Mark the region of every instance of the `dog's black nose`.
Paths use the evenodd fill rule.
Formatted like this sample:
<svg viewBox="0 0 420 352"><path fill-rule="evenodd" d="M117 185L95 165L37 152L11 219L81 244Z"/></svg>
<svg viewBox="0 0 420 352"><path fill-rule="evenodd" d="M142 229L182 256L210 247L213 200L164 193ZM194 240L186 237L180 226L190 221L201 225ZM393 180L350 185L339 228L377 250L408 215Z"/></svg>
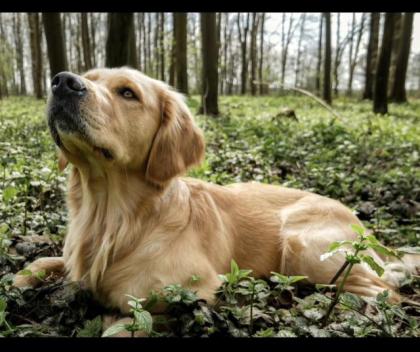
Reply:
<svg viewBox="0 0 420 352"><path fill-rule="evenodd" d="M51 87L53 95L56 96L63 97L71 95L74 96L82 96L86 94L86 87L80 77L72 73L68 72L61 72L54 76L51 82Z"/></svg>

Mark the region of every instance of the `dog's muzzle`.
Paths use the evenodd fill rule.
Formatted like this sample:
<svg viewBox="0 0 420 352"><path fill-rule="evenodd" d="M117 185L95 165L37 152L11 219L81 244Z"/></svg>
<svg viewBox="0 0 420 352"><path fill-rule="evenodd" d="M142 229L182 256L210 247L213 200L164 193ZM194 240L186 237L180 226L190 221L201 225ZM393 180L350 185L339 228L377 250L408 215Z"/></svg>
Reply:
<svg viewBox="0 0 420 352"><path fill-rule="evenodd" d="M85 124L82 120L80 112L80 103L88 93L87 89L82 79L78 76L69 72L61 72L54 76L51 82L51 90L52 94L48 108L48 124L52 135L57 145L61 147L61 142L59 136L59 132L64 133L77 133L84 137L86 136Z"/></svg>

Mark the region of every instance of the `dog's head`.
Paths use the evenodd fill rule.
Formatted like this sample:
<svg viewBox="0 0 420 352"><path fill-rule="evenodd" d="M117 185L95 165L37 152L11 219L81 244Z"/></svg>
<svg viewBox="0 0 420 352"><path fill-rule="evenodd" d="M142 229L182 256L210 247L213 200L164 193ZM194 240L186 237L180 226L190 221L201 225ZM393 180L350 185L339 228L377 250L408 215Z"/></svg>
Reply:
<svg viewBox="0 0 420 352"><path fill-rule="evenodd" d="M204 154L204 140L200 129L196 126L182 95L169 88L165 83L151 78L135 70L127 68L94 69L81 76L68 72L60 72L51 80L51 92L48 103L48 124L54 140L62 152L61 168L68 161L80 167L117 168L124 170L137 170L143 174L147 180L155 184L162 185L175 176L185 172L190 166L200 163Z"/></svg>

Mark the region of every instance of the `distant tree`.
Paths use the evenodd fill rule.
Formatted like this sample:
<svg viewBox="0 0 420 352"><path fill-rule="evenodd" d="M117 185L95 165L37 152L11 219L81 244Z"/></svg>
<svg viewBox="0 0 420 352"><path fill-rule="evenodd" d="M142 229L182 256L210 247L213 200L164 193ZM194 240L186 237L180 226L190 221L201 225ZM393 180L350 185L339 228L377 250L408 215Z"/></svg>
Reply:
<svg viewBox="0 0 420 352"><path fill-rule="evenodd" d="M255 11L252 15L251 36L250 50L251 72L250 82L251 92L252 95L256 95L257 91L257 86L256 82L257 76L257 33L259 25L260 17Z"/></svg>
<svg viewBox="0 0 420 352"><path fill-rule="evenodd" d="M134 18L133 13L130 13L108 13L108 33L106 43L106 60L105 65L108 67L120 67L125 65L129 65L135 67L136 60L135 57L135 50L133 51L135 47L134 24Z"/></svg>
<svg viewBox="0 0 420 352"><path fill-rule="evenodd" d="M92 62L92 55L89 31L88 17L88 13L81 13L81 28L82 44L83 52L84 66L84 70L88 70L92 68L93 67Z"/></svg>
<svg viewBox="0 0 420 352"><path fill-rule="evenodd" d="M175 43L175 56L176 78L176 86L179 91L185 94L188 94L188 84L187 61L187 13L175 13L174 15L176 19L176 27L175 34L176 32Z"/></svg>
<svg viewBox="0 0 420 352"><path fill-rule="evenodd" d="M328 12L324 13L325 25L325 46L324 69L323 92L323 98L328 104L332 104L331 93L331 14Z"/></svg>
<svg viewBox="0 0 420 352"><path fill-rule="evenodd" d="M177 22L177 17L176 13L173 13L172 17L173 21L172 30L173 35L171 45L170 61L169 72L169 83L171 86L175 86L176 65L176 51L177 31L178 27Z"/></svg>
<svg viewBox="0 0 420 352"><path fill-rule="evenodd" d="M264 92L263 72L264 52L264 41L265 21L265 14L264 11L261 15L260 34L260 45L259 66L258 70L259 88L259 93L261 96Z"/></svg>
<svg viewBox="0 0 420 352"><path fill-rule="evenodd" d="M240 93L245 95L247 88L248 65L247 48L247 40L249 29L250 21L250 14L247 12L245 22L242 18L241 14L239 12L237 18L237 23L239 39L241 50L241 86Z"/></svg>
<svg viewBox="0 0 420 352"><path fill-rule="evenodd" d="M200 15L202 42L202 61L203 65L202 70L202 104L198 112L208 115L219 115L218 102L218 55L216 21L216 13L201 13Z"/></svg>
<svg viewBox="0 0 420 352"><path fill-rule="evenodd" d="M25 71L23 62L24 58L23 43L23 39L21 21L21 14L16 12L13 16L13 25L15 34L14 39L15 37L16 58L17 68L19 73L20 79L20 85L19 94L26 95Z"/></svg>
<svg viewBox="0 0 420 352"><path fill-rule="evenodd" d="M300 23L300 31L298 41L297 51L297 55L295 69L295 86L299 86L300 84L301 57L302 55L302 44L305 31L305 27L306 13L301 14Z"/></svg>
<svg viewBox="0 0 420 352"><path fill-rule="evenodd" d="M323 29L323 25L324 15L322 14L320 18L319 30L318 49L317 54L318 52L317 60L316 73L315 88L319 95L321 92L321 75L322 55L322 49Z"/></svg>
<svg viewBox="0 0 420 352"><path fill-rule="evenodd" d="M398 54L400 52L400 48L402 43L402 13L397 11L394 15L394 28L392 42L392 46L390 66L389 72L388 93L389 97L391 93L391 89L394 84L395 73Z"/></svg>
<svg viewBox="0 0 420 352"><path fill-rule="evenodd" d="M165 48L164 44L165 24L165 16L163 12L159 13L159 21L158 25L159 29L159 54L160 70L160 74L159 76L162 81L165 81Z"/></svg>
<svg viewBox="0 0 420 352"><path fill-rule="evenodd" d="M391 90L390 99L394 101L399 103L403 103L407 101L405 86L407 69L410 53L411 40L413 25L414 13L406 13L403 17L401 36L401 45L399 46L399 50L396 61L393 84Z"/></svg>
<svg viewBox="0 0 420 352"><path fill-rule="evenodd" d="M32 78L35 97L40 100L43 96L42 81L43 83L43 73L42 50L41 44L42 36L42 29L40 25L39 13L27 13L30 40L31 60Z"/></svg>
<svg viewBox="0 0 420 352"><path fill-rule="evenodd" d="M378 53L379 31L380 13L371 13L370 18L370 22L369 37L367 55L366 61L365 82L364 90L363 95L363 99L373 99L373 85L376 68Z"/></svg>
<svg viewBox="0 0 420 352"><path fill-rule="evenodd" d="M385 19L381 47L375 78L374 88L373 111L380 114L386 114L388 111L387 90L388 84L390 64L394 30L394 23L395 13L385 13Z"/></svg>
<svg viewBox="0 0 420 352"><path fill-rule="evenodd" d="M285 81L287 63L289 46L292 39L297 26L293 26L294 22L293 14L289 14L289 20L287 32L285 29L286 17L286 13L283 13L282 18L282 23L281 21L282 26L281 45L281 84L283 88Z"/></svg>
<svg viewBox="0 0 420 352"><path fill-rule="evenodd" d="M352 29L353 33L351 40L351 47L349 58L349 77L347 89L347 95L352 96L352 89L354 72L358 61L358 57L361 40L364 32L365 26L365 14L362 14L360 23L357 27L356 22L355 14L353 14L353 24ZM353 40L355 35L356 37L356 41L353 53Z"/></svg>
<svg viewBox="0 0 420 352"><path fill-rule="evenodd" d="M68 69L63 38L63 32L61 24L60 13L48 12L50 13L42 13L42 16L47 46L48 55L50 67L50 78L54 77L58 73L62 71L66 71Z"/></svg>

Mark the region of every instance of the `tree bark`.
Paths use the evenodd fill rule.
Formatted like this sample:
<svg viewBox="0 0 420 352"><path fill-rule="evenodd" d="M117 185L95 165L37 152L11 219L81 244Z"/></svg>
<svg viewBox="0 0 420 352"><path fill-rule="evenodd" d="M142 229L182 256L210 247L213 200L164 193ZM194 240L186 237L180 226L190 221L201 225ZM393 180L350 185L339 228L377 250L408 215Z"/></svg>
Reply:
<svg viewBox="0 0 420 352"><path fill-rule="evenodd" d="M394 21L393 44L392 42L391 60L389 74L388 91L388 95L391 96L391 87L393 87L394 83L396 64L399 51L400 51L402 35L402 13L395 13Z"/></svg>
<svg viewBox="0 0 420 352"><path fill-rule="evenodd" d="M304 12L301 16L301 23L299 36L298 43L297 54L295 70L295 86L299 86L300 84L300 74L301 56L302 52L301 51L301 47L303 39L305 29L305 25L306 15Z"/></svg>
<svg viewBox="0 0 420 352"><path fill-rule="evenodd" d="M351 56L350 58L349 77L347 91L347 95L350 96L352 95L352 89L354 72L357 62L361 39L363 35L364 30L365 18L365 14L362 14L361 21L360 25L358 29L357 36L356 44L354 52L354 56Z"/></svg>
<svg viewBox="0 0 420 352"><path fill-rule="evenodd" d="M376 67L378 52L379 33L380 13L371 13L370 20L369 40L368 45L367 57L366 61L365 80L365 84L363 96L363 99L373 99L373 85Z"/></svg>
<svg viewBox="0 0 420 352"><path fill-rule="evenodd" d="M200 15L202 42L202 61L203 65L202 72L202 104L198 112L207 115L219 115L218 102L218 50L217 46L216 13L201 13Z"/></svg>
<svg viewBox="0 0 420 352"><path fill-rule="evenodd" d="M261 95L265 93L264 89L263 72L264 44L264 40L265 20L265 14L263 11L261 19L260 32L260 46L259 67L258 71L259 75L259 94Z"/></svg>
<svg viewBox="0 0 420 352"><path fill-rule="evenodd" d="M175 13L176 21L176 32L175 45L176 79L176 86L179 91L187 95L188 95L188 84L187 61L187 13Z"/></svg>
<svg viewBox="0 0 420 352"><path fill-rule="evenodd" d="M14 13L15 34L16 58L17 68L19 72L20 80L20 85L19 94L26 95L26 90L25 73L23 61L24 57L23 47L22 34L22 29L21 22L20 13Z"/></svg>
<svg viewBox="0 0 420 352"><path fill-rule="evenodd" d="M387 90L388 86L389 72L394 31L394 23L395 13L385 13L385 20L382 41L377 69L375 77L374 90L373 109L374 113L385 114L388 112Z"/></svg>
<svg viewBox="0 0 420 352"><path fill-rule="evenodd" d="M58 73L64 71L68 69L63 39L63 33L61 25L60 13L42 13L43 24L46 38L48 55L50 66L50 78L54 77Z"/></svg>
<svg viewBox="0 0 420 352"><path fill-rule="evenodd" d="M405 86L407 70L410 52L411 40L412 33L413 29L413 25L414 13L405 13L402 24L401 40L397 57L393 84L391 88L391 92L390 99L395 102L400 103L408 102L407 101Z"/></svg>
<svg viewBox="0 0 420 352"><path fill-rule="evenodd" d="M257 32L258 30L260 17L257 13L253 13L252 15L251 36L250 51L251 67L251 75L250 79L251 93L254 97L256 95L257 91L256 73L257 69Z"/></svg>
<svg viewBox="0 0 420 352"><path fill-rule="evenodd" d="M160 71L160 79L165 82L165 56L164 35L164 28L165 20L164 13L162 12L160 13L159 30L159 41Z"/></svg>
<svg viewBox="0 0 420 352"><path fill-rule="evenodd" d="M243 27L243 33L242 31L241 20L241 16L238 12L237 22L239 38L241 49L241 88L240 92L243 96L246 93L247 83L248 68L247 47L247 39L249 28L249 20L250 16L247 12L245 25Z"/></svg>
<svg viewBox="0 0 420 352"><path fill-rule="evenodd" d="M126 65L135 65L135 60L133 60L133 44L134 40L133 35L134 20L133 13L108 13L108 33L106 43L106 61L105 65L108 67L120 67Z"/></svg>
<svg viewBox="0 0 420 352"><path fill-rule="evenodd" d="M38 13L28 13L28 23L30 39L31 59L32 78L35 97L40 100L43 96L42 81L43 83L42 70L43 72L42 63L42 58L41 37L42 33L40 24L39 15Z"/></svg>
<svg viewBox="0 0 420 352"><path fill-rule="evenodd" d="M321 92L321 75L322 55L322 49L323 29L323 25L324 15L321 15L320 22L319 32L318 47L318 53L317 64L316 75L315 88L319 95Z"/></svg>
<svg viewBox="0 0 420 352"><path fill-rule="evenodd" d="M88 13L81 13L81 23L82 45L83 50L84 66L84 70L89 70L93 67L92 62L92 56L91 45L89 35Z"/></svg>
<svg viewBox="0 0 420 352"><path fill-rule="evenodd" d="M332 101L331 96L331 14L327 12L324 13L325 23L325 47L324 70L323 94L323 98L327 103L331 105Z"/></svg>

